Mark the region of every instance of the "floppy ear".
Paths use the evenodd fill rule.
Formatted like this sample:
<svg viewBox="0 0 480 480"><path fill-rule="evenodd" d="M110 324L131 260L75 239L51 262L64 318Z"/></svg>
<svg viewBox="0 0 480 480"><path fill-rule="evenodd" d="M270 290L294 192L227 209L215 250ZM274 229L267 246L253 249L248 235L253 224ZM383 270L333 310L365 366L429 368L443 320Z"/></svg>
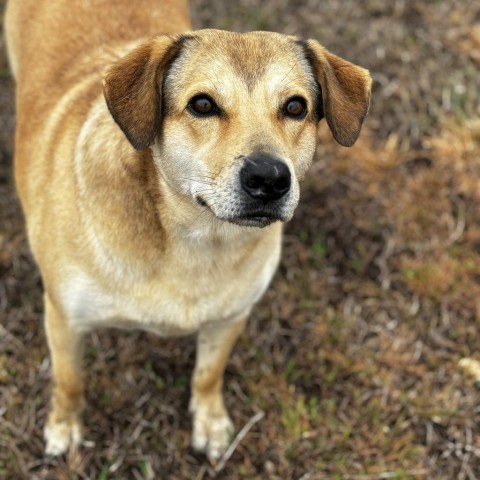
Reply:
<svg viewBox="0 0 480 480"><path fill-rule="evenodd" d="M324 115L336 141L343 146L352 146L358 138L363 121L369 109L372 82L369 71L332 54L315 40L309 40L302 43L307 53L307 57L313 66L314 72L322 90L323 107Z"/></svg>
<svg viewBox="0 0 480 480"><path fill-rule="evenodd" d="M140 45L131 52L113 64L107 71L103 79L104 93L108 108L113 118L134 148L138 150L144 150L152 144L159 130L162 112L161 97L161 89L163 80L167 67L181 49L182 37L175 37L163 35L154 38Z"/></svg>

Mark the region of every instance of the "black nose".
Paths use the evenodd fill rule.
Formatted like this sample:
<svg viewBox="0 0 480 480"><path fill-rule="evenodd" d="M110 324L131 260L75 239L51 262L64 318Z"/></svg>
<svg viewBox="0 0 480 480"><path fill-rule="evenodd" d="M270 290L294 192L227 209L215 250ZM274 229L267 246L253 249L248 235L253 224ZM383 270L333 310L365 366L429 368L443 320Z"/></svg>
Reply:
<svg viewBox="0 0 480 480"><path fill-rule="evenodd" d="M291 174L287 165L282 161L270 155L262 153L256 153L247 157L244 165L240 172L240 177L242 188L252 197L256 199L269 200L276 200L282 197L289 191L291 183Z"/></svg>

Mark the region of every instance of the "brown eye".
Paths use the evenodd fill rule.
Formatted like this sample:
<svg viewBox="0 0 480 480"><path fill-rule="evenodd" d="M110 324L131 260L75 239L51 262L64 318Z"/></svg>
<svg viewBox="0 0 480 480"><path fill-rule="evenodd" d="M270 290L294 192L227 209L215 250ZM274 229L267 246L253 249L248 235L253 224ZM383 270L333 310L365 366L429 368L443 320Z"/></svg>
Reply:
<svg viewBox="0 0 480 480"><path fill-rule="evenodd" d="M194 114L201 116L205 116L214 114L218 113L218 107L212 99L206 95L197 95L191 99L188 105L189 110Z"/></svg>
<svg viewBox="0 0 480 480"><path fill-rule="evenodd" d="M296 119L302 119L305 117L307 110L306 105L306 101L301 97L293 97L286 102L284 107L283 112L286 116Z"/></svg>

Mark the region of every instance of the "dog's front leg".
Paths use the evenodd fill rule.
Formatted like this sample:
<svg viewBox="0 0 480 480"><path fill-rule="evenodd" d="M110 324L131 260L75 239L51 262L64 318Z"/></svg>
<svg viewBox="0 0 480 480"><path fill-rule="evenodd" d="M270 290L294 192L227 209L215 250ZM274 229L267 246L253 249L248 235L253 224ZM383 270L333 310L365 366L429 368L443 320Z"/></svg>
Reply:
<svg viewBox="0 0 480 480"><path fill-rule="evenodd" d="M84 388L83 377L81 371L83 336L70 327L67 320L56 308L45 293L45 327L51 356L53 384L50 413L45 428L46 454L58 455L64 453L70 448L75 448L81 441L81 415L84 405L83 392Z"/></svg>
<svg viewBox="0 0 480 480"><path fill-rule="evenodd" d="M229 444L230 437L233 432L233 426L225 407L222 392L224 370L230 354L236 340L244 328L248 312L234 322L214 323L202 328L198 334L196 363L192 381L192 394L190 404L190 410L193 414L193 430L192 445L197 450L205 452L210 459L219 458Z"/></svg>

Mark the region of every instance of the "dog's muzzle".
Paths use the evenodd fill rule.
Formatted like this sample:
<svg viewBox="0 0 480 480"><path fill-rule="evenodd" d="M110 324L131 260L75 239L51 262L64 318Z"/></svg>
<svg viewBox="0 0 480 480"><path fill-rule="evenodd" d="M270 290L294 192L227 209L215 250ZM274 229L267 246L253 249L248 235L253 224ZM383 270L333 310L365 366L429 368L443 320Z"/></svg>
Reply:
<svg viewBox="0 0 480 480"><path fill-rule="evenodd" d="M244 163L239 172L241 194L234 217L227 220L239 225L248 226L265 227L276 221L285 221L284 207L291 189L292 179L290 169L284 161L270 154L259 152L245 157Z"/></svg>
<svg viewBox="0 0 480 480"><path fill-rule="evenodd" d="M298 200L298 189L289 167L285 161L270 154L260 152L245 156L236 157L242 162L237 168L236 173L232 180L231 187L224 189L220 188L218 196L203 197L199 194L195 195L195 200L200 206L210 209L215 216L222 220L242 226L265 227L277 221L287 221L291 219ZM224 191L227 195L221 195Z"/></svg>

